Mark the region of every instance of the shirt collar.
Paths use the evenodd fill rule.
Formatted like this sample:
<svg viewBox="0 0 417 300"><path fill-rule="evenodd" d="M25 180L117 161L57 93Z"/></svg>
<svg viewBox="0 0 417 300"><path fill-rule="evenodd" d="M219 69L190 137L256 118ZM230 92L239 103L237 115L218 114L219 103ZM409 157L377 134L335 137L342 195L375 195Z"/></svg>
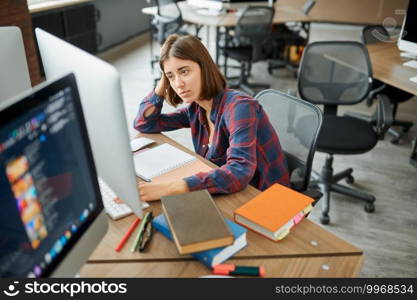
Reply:
<svg viewBox="0 0 417 300"><path fill-rule="evenodd" d="M213 124L215 123L216 117L218 114L225 91L223 89L218 95L213 98L211 111L210 116L210 118ZM207 123L205 111L201 106L198 106L198 117L201 124L206 125Z"/></svg>

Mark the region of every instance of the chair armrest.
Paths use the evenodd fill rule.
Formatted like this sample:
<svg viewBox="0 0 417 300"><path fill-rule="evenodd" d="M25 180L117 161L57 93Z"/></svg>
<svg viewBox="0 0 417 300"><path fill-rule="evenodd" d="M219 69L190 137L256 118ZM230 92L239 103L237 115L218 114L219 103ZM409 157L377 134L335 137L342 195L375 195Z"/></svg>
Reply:
<svg viewBox="0 0 417 300"><path fill-rule="evenodd" d="M383 139L386 133L391 126L393 122L393 112L390 100L389 99L386 95L382 94L378 94L377 97L378 102L376 118L376 123L375 128L379 139Z"/></svg>

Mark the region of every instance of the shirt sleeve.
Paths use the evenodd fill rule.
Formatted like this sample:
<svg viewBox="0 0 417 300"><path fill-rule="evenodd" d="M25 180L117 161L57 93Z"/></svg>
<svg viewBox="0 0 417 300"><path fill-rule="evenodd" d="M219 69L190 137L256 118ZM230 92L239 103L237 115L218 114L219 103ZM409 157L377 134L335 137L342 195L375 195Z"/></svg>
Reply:
<svg viewBox="0 0 417 300"><path fill-rule="evenodd" d="M161 96L160 98L153 90L148 96L143 99L139 107L139 110L133 125L135 129L141 132L146 133L158 133L164 131L176 130L181 128L190 127L190 123L188 113L188 107L178 109L174 112L166 114L162 114L161 112L163 105L164 100ZM154 112L150 115L144 118L144 112L151 107L155 107Z"/></svg>
<svg viewBox="0 0 417 300"><path fill-rule="evenodd" d="M231 110L226 113L225 118L229 134L229 147L226 152L227 156L226 164L209 172L202 172L186 178L184 178L188 186L190 191L206 189L211 193L222 193L226 194L241 191L246 187L252 179L256 169L256 152L257 138L256 134L258 122L257 114L258 110L257 102L248 100L242 100L231 106Z"/></svg>

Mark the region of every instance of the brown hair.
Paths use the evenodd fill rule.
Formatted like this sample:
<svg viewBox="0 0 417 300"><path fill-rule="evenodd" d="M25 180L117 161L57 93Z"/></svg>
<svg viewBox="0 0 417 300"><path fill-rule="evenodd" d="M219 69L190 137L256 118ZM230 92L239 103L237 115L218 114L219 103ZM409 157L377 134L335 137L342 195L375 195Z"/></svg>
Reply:
<svg viewBox="0 0 417 300"><path fill-rule="evenodd" d="M208 51L198 38L190 35L180 36L176 34L172 34L167 39L161 48L160 65L162 72L164 72L164 62L171 57L175 57L179 59L195 61L200 66L201 70L202 89L201 90L200 99L211 99L219 94L222 90L226 88L226 82L225 78L217 66L212 59ZM184 101L177 95L170 85L169 85L166 93L165 98L171 105L176 106Z"/></svg>

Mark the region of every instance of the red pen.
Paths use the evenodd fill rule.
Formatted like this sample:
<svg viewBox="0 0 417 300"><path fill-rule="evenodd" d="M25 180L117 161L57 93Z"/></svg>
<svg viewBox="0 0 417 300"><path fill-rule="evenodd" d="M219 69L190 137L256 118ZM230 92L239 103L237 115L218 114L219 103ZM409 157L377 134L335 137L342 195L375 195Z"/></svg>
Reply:
<svg viewBox="0 0 417 300"><path fill-rule="evenodd" d="M231 264L218 264L213 267L213 274L220 275L233 275L254 276L264 276L265 274L265 268L262 266L259 267L255 266L238 266Z"/></svg>
<svg viewBox="0 0 417 300"><path fill-rule="evenodd" d="M120 252L126 242L132 233L135 229L136 227L140 222L140 218L136 218L136 219L130 226L128 230L122 238L121 240L115 249L115 251Z"/></svg>

